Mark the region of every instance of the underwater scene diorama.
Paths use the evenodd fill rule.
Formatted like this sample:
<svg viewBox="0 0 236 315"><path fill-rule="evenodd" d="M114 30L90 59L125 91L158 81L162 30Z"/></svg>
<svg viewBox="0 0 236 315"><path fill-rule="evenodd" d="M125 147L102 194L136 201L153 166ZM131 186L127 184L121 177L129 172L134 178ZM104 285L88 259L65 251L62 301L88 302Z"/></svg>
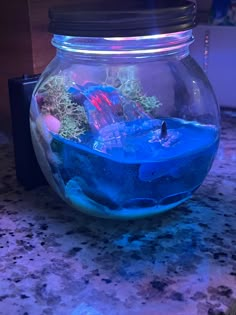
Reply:
<svg viewBox="0 0 236 315"><path fill-rule="evenodd" d="M87 80L79 83L66 73L51 75L39 83L33 96L31 108L31 131L33 143L39 163L49 183L64 200L76 209L96 216L118 218L138 218L162 212L174 207L191 197L192 193L201 185L212 164L218 146L219 136L219 131L216 126L209 124L202 124L192 120L186 120L179 117L163 116L159 115L160 109L165 106L156 95L146 95L133 66L124 66L114 70L108 69L103 82L94 82Z"/></svg>

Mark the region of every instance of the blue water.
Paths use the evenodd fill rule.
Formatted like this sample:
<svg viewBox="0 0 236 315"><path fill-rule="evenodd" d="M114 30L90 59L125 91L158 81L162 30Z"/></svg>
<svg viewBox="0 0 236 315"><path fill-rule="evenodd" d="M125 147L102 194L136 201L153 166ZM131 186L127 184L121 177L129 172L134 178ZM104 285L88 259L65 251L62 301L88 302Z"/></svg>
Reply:
<svg viewBox="0 0 236 315"><path fill-rule="evenodd" d="M104 217L130 218L141 217L167 210L179 204L190 197L194 191L201 185L211 166L218 146L219 138L219 133L216 127L208 125L203 125L178 119L170 119L166 118L168 130L167 136L162 139L160 131L160 124L162 120L142 120L135 122L131 125L122 123L105 127L96 136L86 135L83 140L87 145L66 140L56 135L52 148L59 156L62 162L59 171L65 185L65 199L76 208L91 214Z"/></svg>

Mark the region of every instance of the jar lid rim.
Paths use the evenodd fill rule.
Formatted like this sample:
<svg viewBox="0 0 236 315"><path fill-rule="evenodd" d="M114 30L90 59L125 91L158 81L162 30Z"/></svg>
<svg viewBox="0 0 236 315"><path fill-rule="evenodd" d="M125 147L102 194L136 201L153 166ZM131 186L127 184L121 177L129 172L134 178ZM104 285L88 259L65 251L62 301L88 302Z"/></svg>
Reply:
<svg viewBox="0 0 236 315"><path fill-rule="evenodd" d="M90 4L88 7L75 5L53 7L49 9L49 32L58 35L85 37L129 37L178 32L188 30L194 27L196 23L196 4L188 0L168 0L136 1L136 3L128 9L121 6L116 8L105 6L101 9L101 3L99 8L94 4ZM120 0L123 4L124 2Z"/></svg>

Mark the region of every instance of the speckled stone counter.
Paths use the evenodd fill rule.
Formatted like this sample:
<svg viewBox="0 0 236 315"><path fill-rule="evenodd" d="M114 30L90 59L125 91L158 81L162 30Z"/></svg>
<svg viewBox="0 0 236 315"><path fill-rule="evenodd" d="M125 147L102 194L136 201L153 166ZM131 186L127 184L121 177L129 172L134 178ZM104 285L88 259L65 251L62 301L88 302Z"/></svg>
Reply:
<svg viewBox="0 0 236 315"><path fill-rule="evenodd" d="M236 302L236 115L226 111L223 116L222 140L217 158L211 171L204 183L191 200L171 211L165 214L144 220L123 222L110 221L88 217L69 208L46 186L26 193L16 182L12 148L9 144L0 144L0 309L0 315L160 315L212 315L235 314L231 309Z"/></svg>

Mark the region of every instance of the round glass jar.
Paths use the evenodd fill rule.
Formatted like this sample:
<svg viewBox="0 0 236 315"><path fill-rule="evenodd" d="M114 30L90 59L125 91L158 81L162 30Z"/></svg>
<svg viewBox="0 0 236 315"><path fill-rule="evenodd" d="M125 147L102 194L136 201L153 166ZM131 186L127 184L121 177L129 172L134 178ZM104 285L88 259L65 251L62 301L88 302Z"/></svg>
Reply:
<svg viewBox="0 0 236 315"><path fill-rule="evenodd" d="M91 12L79 10L75 8L55 8L50 11L51 22L49 29L54 35L51 43L57 48L56 56L42 74L33 94L30 113L30 119L32 139L37 158L43 172L49 183L62 199L78 210L98 217L127 219L149 216L171 209L191 197L192 193L200 186L210 169L218 147L220 131L220 121L219 110L214 93L204 73L189 54L189 47L193 40L192 29L195 23L195 5L188 1L179 1L178 7L175 1L160 1L158 7L111 11L111 10Z"/></svg>

